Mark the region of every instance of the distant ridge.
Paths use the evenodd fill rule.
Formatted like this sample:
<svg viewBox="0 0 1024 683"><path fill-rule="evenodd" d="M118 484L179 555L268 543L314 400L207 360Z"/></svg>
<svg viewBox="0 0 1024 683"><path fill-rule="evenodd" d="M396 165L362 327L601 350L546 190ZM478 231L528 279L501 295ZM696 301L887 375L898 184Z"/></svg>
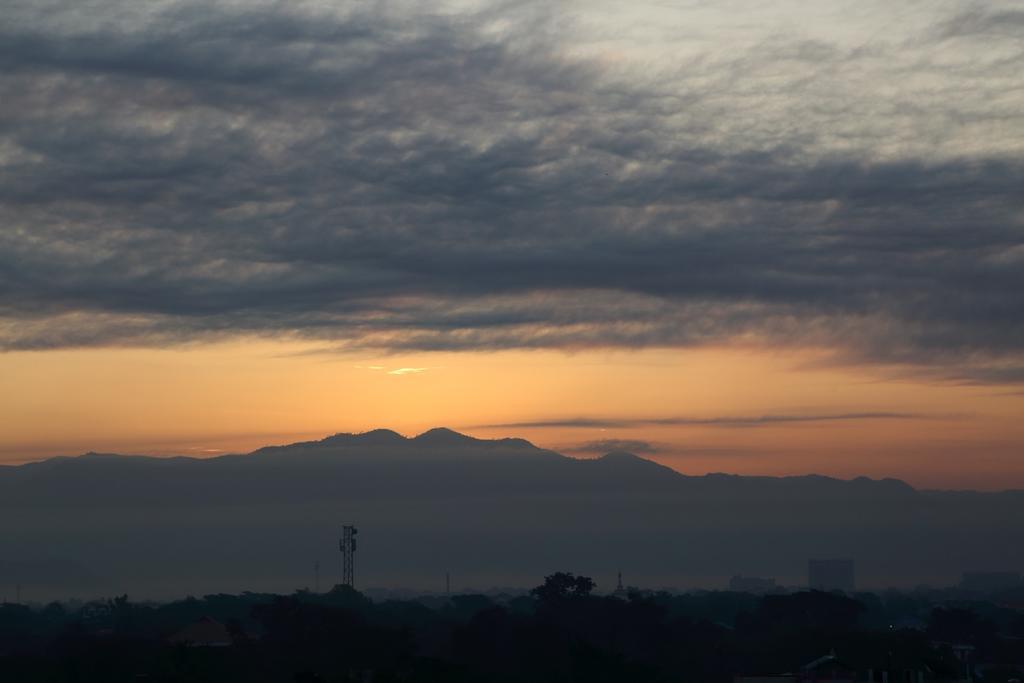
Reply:
<svg viewBox="0 0 1024 683"><path fill-rule="evenodd" d="M406 442L407 438L395 431L381 428L361 433L340 433L327 437L318 443L327 444L350 442L362 444L383 445L400 444Z"/></svg>
<svg viewBox="0 0 1024 683"><path fill-rule="evenodd" d="M460 447L483 441L444 427L437 427L429 430L420 434L411 440L420 445L427 445L433 447Z"/></svg>
<svg viewBox="0 0 1024 683"><path fill-rule="evenodd" d="M650 473L673 478L687 478L686 476L669 467L635 454L625 451L612 451L590 461L602 466L614 468L621 470L643 470Z"/></svg>
<svg viewBox="0 0 1024 683"><path fill-rule="evenodd" d="M622 449L596 458L572 458L516 438L480 439L443 427L409 437L387 429L335 434L321 439L208 458L124 456L92 453L0 469L0 530L5 555L43 566L55 555L84 569L76 575L102 577L106 590L147 595L172 585L176 593L307 586L314 559L333 564L340 520L355 520L366 535L360 539L360 568L377 582L418 585L455 570L477 585L531 585L550 572L565 570L612 576L626 554L631 575L648 577L649 586L687 586L690 577L721 577L720 586L736 573L801 580L809 557L854 557L865 583L950 585L966 566L1024 567L1024 550L1018 542L1024 517L1024 492L980 493L918 491L899 479L838 479L817 475L774 477L721 474L689 476ZM85 585L70 572L58 595L74 594ZM0 576L11 583L28 581L22 576Z"/></svg>
<svg viewBox="0 0 1024 683"><path fill-rule="evenodd" d="M862 476L847 480L816 474L780 476L744 475L718 472L701 475L686 475L650 459L627 451L612 451L595 458L575 458L538 447L528 440L516 437L483 439L471 436L446 427L435 427L412 437L407 437L391 429L379 428L359 433L339 432L319 440L261 447L248 453L226 454L202 458L182 455L164 456L129 455L89 451L76 456L57 456L41 461L0 467L0 472L48 464L52 466L62 463L91 461L112 463L120 461L184 461L207 462L225 459L244 461L248 456L263 455L289 456L300 458L312 451L330 451L357 452L361 449L379 450L393 448L400 452L412 451L417 452L425 448L435 452L449 449L460 451L476 447L488 451L493 450L531 452L556 456L567 461L601 463L621 469L641 468L691 480L700 480L724 482L819 482L862 487L884 486L890 490L915 491L913 487L904 481L892 478L874 479Z"/></svg>
<svg viewBox="0 0 1024 683"><path fill-rule="evenodd" d="M465 453L470 456L473 451L530 454L554 457L567 462L594 463L624 475L643 472L645 477L660 475L675 480L753 486L758 482L777 486L794 485L812 485L817 482L827 486L855 487L890 492L915 492L914 488L904 481L892 478L874 479L862 476L847 480L815 474L783 476L744 475L725 473L710 473L703 475L687 475L645 457L626 451L612 451L595 458L576 458L538 447L526 439L514 437L483 439L471 436L446 427L435 427L412 437L407 437L391 429L380 428L358 433L339 432L319 440L262 447L248 453L226 454L210 457L125 455L90 451L77 456L57 456L41 461L0 467L0 473L7 474L24 468L43 467L47 469L69 463L99 462L113 464L119 462L190 462L211 463L219 460L244 462L251 456L270 456L293 459L297 462L310 458L313 453L346 455L375 454L376 458L402 454L417 455L426 450L432 453Z"/></svg>

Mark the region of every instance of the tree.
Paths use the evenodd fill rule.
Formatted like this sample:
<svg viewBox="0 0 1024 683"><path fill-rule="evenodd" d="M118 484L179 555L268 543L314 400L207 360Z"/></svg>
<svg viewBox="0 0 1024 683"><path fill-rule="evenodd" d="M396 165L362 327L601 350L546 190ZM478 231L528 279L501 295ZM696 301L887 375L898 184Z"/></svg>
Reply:
<svg viewBox="0 0 1024 683"><path fill-rule="evenodd" d="M590 577L582 576L576 576L572 573L558 572L545 577L544 584L531 590L531 594L542 603L550 604L572 599L584 598L589 596L596 586L595 582Z"/></svg>

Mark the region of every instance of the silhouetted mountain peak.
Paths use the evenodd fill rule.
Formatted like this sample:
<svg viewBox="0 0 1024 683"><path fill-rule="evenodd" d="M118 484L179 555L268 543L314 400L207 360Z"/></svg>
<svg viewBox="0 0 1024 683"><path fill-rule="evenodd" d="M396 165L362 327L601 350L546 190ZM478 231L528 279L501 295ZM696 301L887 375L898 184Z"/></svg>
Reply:
<svg viewBox="0 0 1024 683"><path fill-rule="evenodd" d="M444 427L437 427L429 430L413 438L412 441L421 445L428 445L434 447L447 447L467 445L479 441L478 439L469 436Z"/></svg>
<svg viewBox="0 0 1024 683"><path fill-rule="evenodd" d="M624 462L647 461L646 459L632 453L624 451L613 451L607 453L600 457L601 460L617 462Z"/></svg>
<svg viewBox="0 0 1024 683"><path fill-rule="evenodd" d="M885 490L889 492L903 492L907 493L916 491L913 486L902 480L894 478L873 479L865 476L859 476L849 482L850 486L868 487L872 487Z"/></svg>
<svg viewBox="0 0 1024 683"><path fill-rule="evenodd" d="M89 452L76 457L57 457L41 462L0 469L4 477L39 474L54 470L87 468L101 471L111 467L130 467L150 465L166 469L177 463L222 463L214 467L239 466L254 455L260 461L266 456L298 463L339 464L350 462L377 463L383 466L423 462L449 463L453 460L476 460L478 456L523 458L524 467L536 457L577 462L596 475L628 478L636 477L645 482L660 481L671 487L684 480L709 490L726 491L734 490L772 492L789 491L791 495L872 495L901 496L917 492L911 485L897 479L873 479L866 477L844 480L815 474L778 477L711 473L701 476L688 476L662 464L627 451L613 451L595 459L575 459L538 447L526 440L518 438L480 439L439 426L410 439L390 429L376 429L361 433L339 433L321 440L261 448L251 453L197 459L181 456L171 458Z"/></svg>
<svg viewBox="0 0 1024 683"><path fill-rule="evenodd" d="M527 439L511 437L509 438L504 438L496 440L496 443L506 447L519 448L526 448L535 449L538 447Z"/></svg>
<svg viewBox="0 0 1024 683"><path fill-rule="evenodd" d="M132 458L144 458L148 456L144 456L104 452L89 451L78 456L78 459L97 460L122 460Z"/></svg>
<svg viewBox="0 0 1024 683"><path fill-rule="evenodd" d="M384 446L389 445L404 444L408 438L392 430L380 428L361 433L339 433L321 440L321 444L332 445L351 443L365 445Z"/></svg>
<svg viewBox="0 0 1024 683"><path fill-rule="evenodd" d="M624 474L629 473L649 473L659 477L669 477L664 481L674 481L679 477L685 476L675 470L656 462L626 451L613 451L590 461L600 464L599 466L619 471Z"/></svg>

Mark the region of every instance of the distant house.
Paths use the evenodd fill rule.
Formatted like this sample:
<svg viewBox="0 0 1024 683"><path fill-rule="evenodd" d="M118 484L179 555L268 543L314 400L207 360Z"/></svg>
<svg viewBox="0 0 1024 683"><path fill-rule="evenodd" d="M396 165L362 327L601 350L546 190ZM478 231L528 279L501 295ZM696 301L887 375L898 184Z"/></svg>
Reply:
<svg viewBox="0 0 1024 683"><path fill-rule="evenodd" d="M856 670L838 659L833 652L802 666L796 672L772 675L738 676L734 677L734 683L855 683L858 679Z"/></svg>
<svg viewBox="0 0 1024 683"><path fill-rule="evenodd" d="M857 679L857 673L855 668L837 658L834 653L830 653L802 666L799 671L797 679L801 683L854 683Z"/></svg>
<svg viewBox="0 0 1024 683"><path fill-rule="evenodd" d="M803 665L795 672L765 675L739 675L734 677L734 683L967 683L967 679L946 679L938 677L922 662L912 668L878 669L859 669L839 659L834 652Z"/></svg>
<svg viewBox="0 0 1024 683"><path fill-rule="evenodd" d="M789 673L773 675L768 674L762 675L738 675L734 677L734 683L798 683L798 678L794 675Z"/></svg>
<svg viewBox="0 0 1024 683"><path fill-rule="evenodd" d="M976 648L972 645L966 643L937 641L931 641L931 646L940 649L948 649L953 655L963 668L963 673L965 678L972 678L974 674L975 668Z"/></svg>
<svg viewBox="0 0 1024 683"><path fill-rule="evenodd" d="M234 640L231 634L225 625L209 617L204 617L198 621L185 627L168 638L168 642L184 645L190 647L226 647L232 645Z"/></svg>

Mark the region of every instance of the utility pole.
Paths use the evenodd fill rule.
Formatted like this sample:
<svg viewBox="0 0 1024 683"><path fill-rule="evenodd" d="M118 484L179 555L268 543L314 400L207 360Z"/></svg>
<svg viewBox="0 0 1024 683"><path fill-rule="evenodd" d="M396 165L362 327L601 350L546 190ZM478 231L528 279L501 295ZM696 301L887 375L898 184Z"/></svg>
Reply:
<svg viewBox="0 0 1024 683"><path fill-rule="evenodd" d="M315 593L320 594L320 561L316 560L314 563L315 585Z"/></svg>
<svg viewBox="0 0 1024 683"><path fill-rule="evenodd" d="M345 525L343 528L343 534L340 540L339 545L342 555L342 584L350 587L354 587L354 554L357 547L356 536L358 532L357 528L352 525Z"/></svg>

